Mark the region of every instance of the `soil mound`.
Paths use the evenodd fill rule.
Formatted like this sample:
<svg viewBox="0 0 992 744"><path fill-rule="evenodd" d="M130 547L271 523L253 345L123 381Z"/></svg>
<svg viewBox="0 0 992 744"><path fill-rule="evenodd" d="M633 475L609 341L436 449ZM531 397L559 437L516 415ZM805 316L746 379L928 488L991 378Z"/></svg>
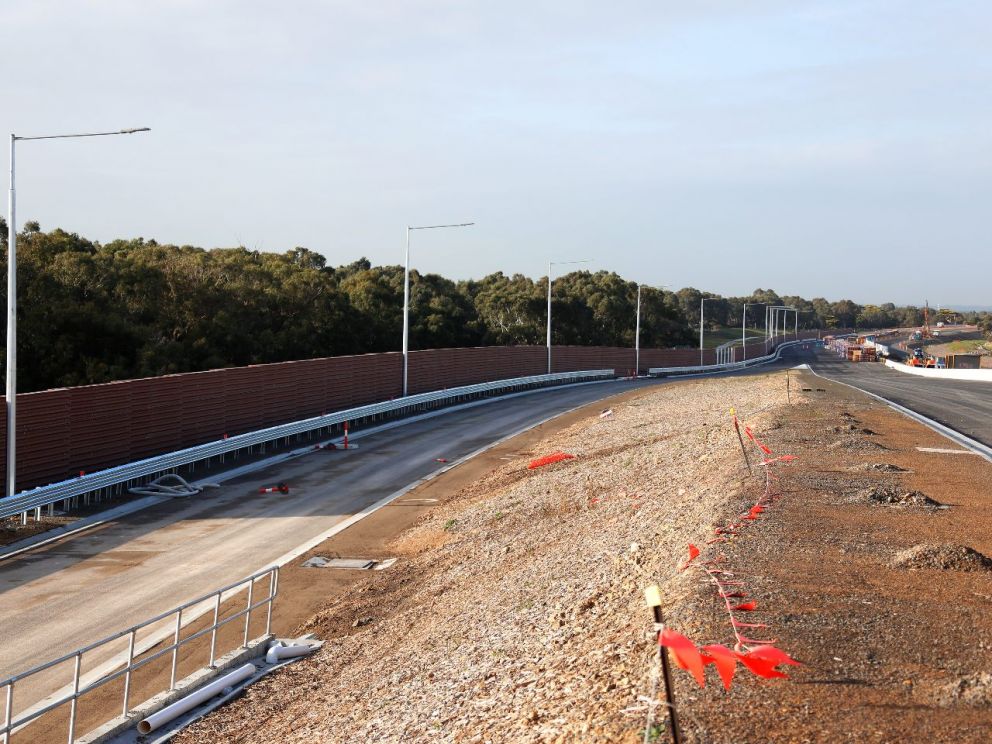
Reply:
<svg viewBox="0 0 992 744"><path fill-rule="evenodd" d="M893 464L885 463L865 463L855 468L855 469L860 471L875 472L910 472L909 470Z"/></svg>
<svg viewBox="0 0 992 744"><path fill-rule="evenodd" d="M935 508L942 505L919 491L906 491L890 486L875 486L861 491L861 496L872 503L891 505L915 506Z"/></svg>
<svg viewBox="0 0 992 744"><path fill-rule="evenodd" d="M920 544L899 552L894 557L890 565L895 568L922 569L930 568L944 570L973 571L992 571L992 559L967 546L948 543L944 544Z"/></svg>
<svg viewBox="0 0 992 744"><path fill-rule="evenodd" d="M852 438L835 442L828 446L832 449L841 448L852 451L859 452L867 452L888 450L885 446L878 443L867 438Z"/></svg>

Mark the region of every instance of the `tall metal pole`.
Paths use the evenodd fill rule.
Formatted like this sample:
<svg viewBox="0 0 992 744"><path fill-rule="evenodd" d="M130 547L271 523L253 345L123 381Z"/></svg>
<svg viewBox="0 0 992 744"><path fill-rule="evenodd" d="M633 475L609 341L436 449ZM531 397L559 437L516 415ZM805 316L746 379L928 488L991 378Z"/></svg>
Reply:
<svg viewBox="0 0 992 744"><path fill-rule="evenodd" d="M699 347L700 355L700 366L703 366L704 362L704 355L703 346L704 342L703 323L704 303L706 298L701 298L700 309L700 343Z"/></svg>
<svg viewBox="0 0 992 744"><path fill-rule="evenodd" d="M744 303L743 307L742 316L742 338L743 356L743 360L746 361L746 315L747 303Z"/></svg>
<svg viewBox="0 0 992 744"><path fill-rule="evenodd" d="M639 352L640 348L639 343L641 309L641 285L638 285L637 290L636 323L635 321L635 378L639 376Z"/></svg>
<svg viewBox="0 0 992 744"><path fill-rule="evenodd" d="M6 496L13 496L16 492L16 352L17 326L16 321L17 299L16 268L16 241L15 148L16 136L12 133L10 137L8 227L7 286L7 328L6 351Z"/></svg>
<svg viewBox="0 0 992 744"><path fill-rule="evenodd" d="M548 282L547 305L547 335L546 339L547 349L547 373L551 375L552 369L552 360L551 356L552 352L551 347L552 343L551 326L552 296L552 261L548 262Z"/></svg>
<svg viewBox="0 0 992 744"><path fill-rule="evenodd" d="M6 429L7 433L6 452L6 496L13 496L16 491L16 360L17 323L16 318L17 302L16 265L15 141L80 138L112 136L151 131L147 127L103 132L34 136L20 136L10 133L10 143L8 254L7 334L6 385ZM22 516L22 522L26 523L26 512Z"/></svg>
<svg viewBox="0 0 992 744"><path fill-rule="evenodd" d="M411 228L407 225L406 232L405 267L404 278L403 326L403 338L402 347L403 365L402 394L405 398L408 393L408 364L409 310L409 285L410 263L410 238Z"/></svg>

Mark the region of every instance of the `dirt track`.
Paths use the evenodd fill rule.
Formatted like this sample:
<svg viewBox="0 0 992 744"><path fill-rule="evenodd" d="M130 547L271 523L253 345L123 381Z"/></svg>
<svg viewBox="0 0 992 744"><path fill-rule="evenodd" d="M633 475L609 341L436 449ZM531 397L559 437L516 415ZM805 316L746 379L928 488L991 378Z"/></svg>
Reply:
<svg viewBox="0 0 992 744"><path fill-rule="evenodd" d="M243 699L187 730L178 741L642 741L655 645L644 638L650 621L639 591L652 580L662 583L670 624L699 643L733 643L726 614L700 573L676 571L689 540L703 545L714 528L752 504L760 483L743 477L736 440L725 424L728 403L746 412L773 406L749 420L775 450L800 456L782 474L778 504L732 543L709 547L701 560L722 552L759 606L747 619L769 624L779 646L803 662L788 681L763 681L742 672L726 694L712 672L705 691L677 670L677 690L689 741L985 741L992 714L983 673L991 670L992 584L988 571L890 568L895 553L918 543L960 543L992 556L985 500L992 466L976 456L923 454L916 446L948 446L936 434L846 389L812 378L798 404L785 405L783 372L761 378L706 381L662 388L615 407L615 419L586 418L531 449L538 455L559 448L578 453L580 460L527 472L527 450L428 515L387 550L403 559L395 568L364 580L355 592L335 598L304 627L332 640L321 654L251 688ZM886 486L898 493L919 490L949 510L879 504L867 495ZM867 469L874 463L901 467L910 472Z"/></svg>

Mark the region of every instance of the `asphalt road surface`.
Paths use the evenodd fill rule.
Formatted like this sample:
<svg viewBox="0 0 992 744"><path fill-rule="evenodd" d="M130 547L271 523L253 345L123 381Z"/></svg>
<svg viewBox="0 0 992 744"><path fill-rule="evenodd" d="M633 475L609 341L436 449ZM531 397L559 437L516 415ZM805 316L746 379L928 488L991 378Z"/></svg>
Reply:
<svg viewBox="0 0 992 744"><path fill-rule="evenodd" d="M0 563L0 679L66 653L255 572L366 507L445 466L434 459L455 460L527 426L580 406L639 386L665 384L657 380L600 383L559 388L493 402L362 437L359 449L349 452L319 451L225 483L223 487L187 501L169 501ZM50 679L18 683L16 709L19 713L72 678L63 676L59 685ZM291 484L291 494L258 494L258 486L283 481ZM95 654L87 669L107 660Z"/></svg>
<svg viewBox="0 0 992 744"><path fill-rule="evenodd" d="M992 383L979 381L945 380L919 377L901 372L876 363L849 363L827 351L804 350L798 347L783 353L783 358L794 363L809 363L815 372L829 379L849 384L885 398L928 417L988 446L992 446Z"/></svg>

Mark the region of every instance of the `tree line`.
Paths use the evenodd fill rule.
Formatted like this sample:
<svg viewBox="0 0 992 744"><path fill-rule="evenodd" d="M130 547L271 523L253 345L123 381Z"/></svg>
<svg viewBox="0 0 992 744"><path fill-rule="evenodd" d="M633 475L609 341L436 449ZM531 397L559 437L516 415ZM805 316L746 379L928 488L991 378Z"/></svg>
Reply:
<svg viewBox="0 0 992 744"><path fill-rule="evenodd" d="M399 350L402 341L403 266L374 266L365 258L338 267L327 266L324 256L301 246L279 254L240 247L208 249L163 244L140 238L102 244L59 229L46 232L30 221L18 236L18 387L21 392L131 378L296 359ZM459 281L411 271L410 349L545 343L547 279L497 273L478 279ZM748 303L748 325L763 328L764 312L758 303L796 305L801 328L918 325L923 318L919 308L808 300L760 289L746 297L721 297L690 288L675 291L642 288L641 343L643 347L692 346L698 336L699 300L705 296L707 326L740 326L744 302ZM554 344L634 346L637 284L608 271L576 271L553 280ZM0 240L6 248L6 226L0 218ZM6 274L6 249L1 270Z"/></svg>

